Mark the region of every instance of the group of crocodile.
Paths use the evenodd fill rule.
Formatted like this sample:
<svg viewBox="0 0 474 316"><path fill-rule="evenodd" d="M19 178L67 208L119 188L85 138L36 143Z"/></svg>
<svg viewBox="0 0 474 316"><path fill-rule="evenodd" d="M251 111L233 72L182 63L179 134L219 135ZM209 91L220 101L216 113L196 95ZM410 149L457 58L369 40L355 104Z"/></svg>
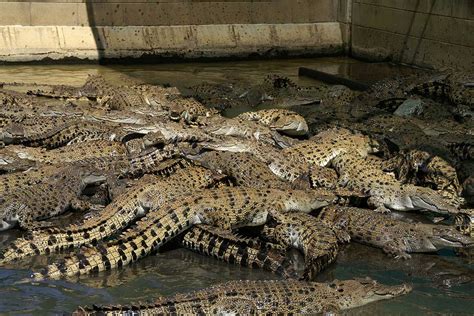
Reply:
<svg viewBox="0 0 474 316"><path fill-rule="evenodd" d="M388 154L383 140L349 127L333 125L312 135L304 117L289 109L271 109L246 112L230 119L174 88L132 83L116 85L99 76L90 76L82 87L50 86L23 94L5 89L1 90L0 139L4 145L0 150L0 230L11 229L17 225L27 233L7 245L0 255L0 264L7 267L28 257L76 250L32 274L32 280L65 278L124 267L175 241L182 247L229 263L268 270L290 280L284 281L249 281L231 282L195 292L157 300L151 303L126 306L98 306L79 308L76 313L212 314L309 313L333 312L408 293L412 289L409 285L388 286L366 279L312 283L320 272L336 261L340 249L350 241L379 248L396 259L410 259L410 253L435 252L446 247L465 249L474 246L472 234L472 212L464 199L456 168L447 160L430 152L414 149ZM459 85L459 77L450 76L409 87L413 93L420 93L441 82L450 102L472 106L469 85ZM288 80L274 76L267 78L265 90L287 88L295 93L304 91ZM71 210L83 213L79 220L63 225L55 224L56 218ZM304 262L302 271L296 270L290 250L299 252ZM432 223L414 220L406 213L419 213ZM371 92L378 101L374 106L381 107L385 95ZM106 196L92 197L100 192L99 188L106 189Z"/></svg>

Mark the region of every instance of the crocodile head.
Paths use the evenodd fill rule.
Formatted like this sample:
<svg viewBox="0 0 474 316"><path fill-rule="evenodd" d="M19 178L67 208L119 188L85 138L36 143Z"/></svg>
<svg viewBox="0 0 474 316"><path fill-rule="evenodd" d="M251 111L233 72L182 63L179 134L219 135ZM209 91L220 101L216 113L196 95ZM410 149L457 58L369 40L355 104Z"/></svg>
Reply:
<svg viewBox="0 0 474 316"><path fill-rule="evenodd" d="M300 136L308 134L308 126L306 120L300 115L295 112L286 110L281 110L275 113L268 118L268 124L270 128L285 134L292 136Z"/></svg>
<svg viewBox="0 0 474 316"><path fill-rule="evenodd" d="M347 309L361 306L376 301L394 298L408 293L412 290L412 287L406 284L392 286L381 284L374 280L367 278L368 279L345 280L343 281L335 280L328 285L337 290L341 295L337 301L336 299L335 305L341 309Z"/></svg>
<svg viewBox="0 0 474 316"><path fill-rule="evenodd" d="M7 144L11 144L25 136L25 130L23 126L21 124L17 123L12 123L9 125L4 127L2 132L0 134L0 140Z"/></svg>
<svg viewBox="0 0 474 316"><path fill-rule="evenodd" d="M333 203L336 199L335 195L329 191L322 189L315 190L290 190L287 194L287 196L284 202L284 211L298 211L308 213L314 210L319 209Z"/></svg>
<svg viewBox="0 0 474 316"><path fill-rule="evenodd" d="M446 247L462 248L463 247L472 247L474 244L474 238L463 234L459 232L454 227L450 226L436 225L431 228L431 236L429 237L432 244L438 248L438 249Z"/></svg>
<svg viewBox="0 0 474 316"><path fill-rule="evenodd" d="M435 191L429 188L410 185L406 185L402 187L398 186L387 186L380 188L371 189L371 196L375 195L378 196L384 206L392 210L401 211L416 211L414 210L429 211L441 214L454 214L458 212L458 209L454 206L448 203Z"/></svg>
<svg viewBox="0 0 474 316"><path fill-rule="evenodd" d="M414 209L417 210L424 210L431 211L436 213L445 214L454 214L460 211L454 206L446 202L444 198L435 191L431 189L424 187L419 187L410 185L404 190L409 197Z"/></svg>

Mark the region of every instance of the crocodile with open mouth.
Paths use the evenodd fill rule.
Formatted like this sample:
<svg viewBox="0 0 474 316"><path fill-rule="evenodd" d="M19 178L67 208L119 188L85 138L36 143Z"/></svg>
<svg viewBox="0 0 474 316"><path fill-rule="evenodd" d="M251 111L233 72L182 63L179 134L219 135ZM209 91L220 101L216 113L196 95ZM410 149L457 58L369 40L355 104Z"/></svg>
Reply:
<svg viewBox="0 0 474 316"><path fill-rule="evenodd" d="M161 297L150 303L135 304L129 305L95 306L80 308L74 312L74 315L104 315L131 314L138 315L171 314L196 314L237 315L276 314L302 314L333 313L371 303L376 301L394 298L410 292L412 288L406 284L388 286L369 279L358 279L354 280L336 280L326 283L295 281L232 281L186 294L180 294L170 297Z"/></svg>

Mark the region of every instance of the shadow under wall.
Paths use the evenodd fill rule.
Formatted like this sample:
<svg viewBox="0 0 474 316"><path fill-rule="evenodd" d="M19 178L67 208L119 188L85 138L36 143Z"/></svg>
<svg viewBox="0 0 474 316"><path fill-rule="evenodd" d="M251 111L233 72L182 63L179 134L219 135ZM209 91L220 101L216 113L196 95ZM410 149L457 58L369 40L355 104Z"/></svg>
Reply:
<svg viewBox="0 0 474 316"><path fill-rule="evenodd" d="M98 12L95 8L96 3L92 0L85 0L86 7L88 19L88 23L91 28L94 38L98 56L98 63L103 64L105 59L105 55L106 43L104 34L98 27L97 19L98 21L98 15L97 17Z"/></svg>

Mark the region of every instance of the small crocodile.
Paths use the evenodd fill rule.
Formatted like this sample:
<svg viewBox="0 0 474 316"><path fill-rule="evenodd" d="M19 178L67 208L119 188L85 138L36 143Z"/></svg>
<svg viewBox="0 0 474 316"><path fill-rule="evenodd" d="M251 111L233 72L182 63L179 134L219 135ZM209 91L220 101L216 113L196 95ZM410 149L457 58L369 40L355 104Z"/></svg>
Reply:
<svg viewBox="0 0 474 316"><path fill-rule="evenodd" d="M269 128L288 135L293 136L302 136L308 134L308 126L304 118L296 112L285 109L266 109L253 112L245 112L241 114L235 118L239 119L257 121L269 127Z"/></svg>
<svg viewBox="0 0 474 316"><path fill-rule="evenodd" d="M51 265L41 272L32 275L36 278L57 278L84 274L97 271L101 271L124 266L145 256L157 249L193 225L202 223L220 227L229 230L247 226L257 226L266 223L268 213L282 211L297 211L306 212L326 206L332 202L333 197L321 196L312 192L296 190L256 189L241 187L224 187L220 188L200 190L193 192L193 196L179 198L164 204L159 210L151 210L132 227L127 230L116 239L93 248L85 248L78 253ZM10 258L11 249L14 255L17 247L10 247L4 258Z"/></svg>
<svg viewBox="0 0 474 316"><path fill-rule="evenodd" d="M332 128L319 133L308 140L282 150L283 154L287 156L290 159L295 159L302 160L310 164L325 167L330 165L331 160L341 153L348 152L358 153L361 157L365 157L370 153L376 152L378 144L366 136L359 133L355 133L343 128Z"/></svg>
<svg viewBox="0 0 474 316"><path fill-rule="evenodd" d="M326 224L347 230L352 240L379 248L383 249L384 252L396 258L408 259L411 252L435 252L440 249L447 247L457 247L462 248L474 245L474 239L468 237L460 233L452 226L415 223L398 220L384 214L375 213L371 210L351 207L344 207L333 206L324 208L317 217Z"/></svg>
<svg viewBox="0 0 474 316"><path fill-rule="evenodd" d="M89 219L80 224L75 224L64 227L54 227L32 231L30 235L25 238L20 238L16 240L7 248L3 254L2 262L7 262L16 259L37 254L49 253L90 243L94 244L98 241L111 236L122 230L135 219L144 215L149 209L156 209L166 204L168 200L190 193L197 189L209 186L216 182L220 177L216 178L212 172L200 167L190 167L179 171L167 178L148 175L144 176L117 198L96 216Z"/></svg>
<svg viewBox="0 0 474 316"><path fill-rule="evenodd" d="M164 314L202 314L231 315L284 314L309 314L332 313L364 305L376 301L394 298L411 292L411 287L406 284L392 286L384 285L370 279L359 279L357 280L336 280L326 283L295 281L232 281L186 294L180 294L170 297L161 297L150 303L140 304L109 306L95 306L77 309L73 315L94 315L141 314L145 315Z"/></svg>
<svg viewBox="0 0 474 316"><path fill-rule="evenodd" d="M200 224L192 227L184 235L180 243L183 247L205 255L210 256L229 263L233 263L248 267L265 269L283 276L287 278L298 278L298 276L291 266L291 262L284 256L280 250L275 248L272 244L253 238L238 236L231 232L207 225Z"/></svg>
<svg viewBox="0 0 474 316"><path fill-rule="evenodd" d="M0 134L0 139L6 144L21 144L34 147L41 146L50 149L59 147L67 144L77 138L86 137L90 140L97 139L108 139L113 140L114 130L113 126L104 126L104 124L99 124L95 122L90 122L79 118L47 116L22 120L20 123L13 123L3 128Z"/></svg>
<svg viewBox="0 0 474 316"><path fill-rule="evenodd" d="M392 210L400 211L421 210L425 210L443 214L448 214L457 213L458 209L454 206L448 203L435 191L431 189L407 184L403 185L392 176L384 172L375 166L371 165L365 160L359 156L351 153L341 153L332 160L332 164L338 173L340 185L354 189L358 191L367 193L370 197L368 202L371 207L375 207L378 211L385 212Z"/></svg>
<svg viewBox="0 0 474 316"><path fill-rule="evenodd" d="M199 162L199 163L207 168L221 172L231 177L234 181L236 185L258 188L269 188L290 189L292 184L283 180L277 176L269 169L267 165L250 153L244 152L240 153L236 153L220 151L208 151L195 156L187 155L187 157ZM306 188L309 188L309 183L307 183ZM302 184L300 188L305 188Z"/></svg>
<svg viewBox="0 0 474 316"><path fill-rule="evenodd" d="M306 279L313 279L324 269L335 260L338 252L338 240L347 241L350 239L345 232L339 233L339 239L334 230L319 220L308 214L291 212L292 213L275 213L271 218L277 222L270 226L265 226L262 233L267 238L289 248L294 248L300 250L303 254L305 258L305 270L303 276Z"/></svg>
<svg viewBox="0 0 474 316"><path fill-rule="evenodd" d="M50 175L39 183L13 190L8 194L3 195L0 199L0 230L10 229L17 223L23 228L29 229L36 226L45 224L42 222L36 222L55 216L64 212L70 207L83 210L91 207L89 204L79 198L85 187L90 184L106 181L103 171L76 164L70 164L57 168L55 173Z"/></svg>
<svg viewBox="0 0 474 316"><path fill-rule="evenodd" d="M75 144L50 150L46 150L42 148L32 147L27 147L19 145L11 145L0 150L0 169L5 170L5 169L17 171L26 170L34 165L45 164L55 164L71 162L92 158L123 156L127 155L127 150L121 142L117 142L105 140L94 140Z"/></svg>

